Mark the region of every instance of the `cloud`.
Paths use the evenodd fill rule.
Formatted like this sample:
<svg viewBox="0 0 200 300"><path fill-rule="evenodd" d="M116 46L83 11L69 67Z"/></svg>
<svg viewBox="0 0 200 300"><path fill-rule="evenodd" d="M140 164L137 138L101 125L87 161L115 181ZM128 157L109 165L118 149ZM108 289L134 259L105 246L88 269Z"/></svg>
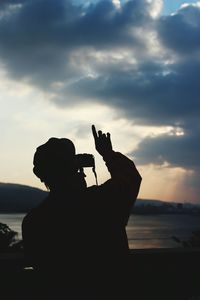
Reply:
<svg viewBox="0 0 200 300"><path fill-rule="evenodd" d="M200 128L197 121L192 124L188 124L188 125L184 132L182 128L175 128L166 134L162 134L157 136L149 136L145 138L138 144L137 149L128 154L134 158L137 164L146 166L149 165L153 165L164 168L171 168L175 170L180 167L184 171L183 176L178 188L177 193L182 193L182 200L187 197L194 202L199 202L200 187L199 183L200 173L200 161L199 157L200 149Z"/></svg>
<svg viewBox="0 0 200 300"><path fill-rule="evenodd" d="M91 4L87 6L79 5L74 5L72 2L64 0L59 1L47 0L29 0L27 1L7 1L7 4L1 5L0 32L1 47L0 48L0 56L9 74L17 79L25 79L42 87L45 88L55 81L63 81L80 75L82 70L77 70L71 61L71 56L75 50L80 48L109 49L122 45L128 47L142 45L142 41L134 32L139 25L140 27L146 17L150 20L148 14L148 10L143 8L149 6L143 1L131 1L125 4L119 9L110 1L101 1L95 4Z"/></svg>
<svg viewBox="0 0 200 300"><path fill-rule="evenodd" d="M107 72L106 76L103 75L96 77L89 76L81 79L70 86L72 93L76 93L80 96L85 94L85 98L98 99L106 103L119 109L127 118L132 119L135 123L157 125L175 125L183 126L191 119L198 119L200 111L200 104L199 100L200 88L198 80L200 73L200 63L196 61L190 61L168 67L164 67L160 64L155 62L148 62L141 64L134 70L119 70L112 73Z"/></svg>
<svg viewBox="0 0 200 300"><path fill-rule="evenodd" d="M198 1L197 3L181 5L183 6L175 13L171 15L160 18L157 27L159 35L164 45L180 55L190 55L188 56L198 55L200 50L200 5Z"/></svg>
<svg viewBox="0 0 200 300"><path fill-rule="evenodd" d="M163 17L159 17L160 10L162 5L161 1L134 0L121 4L119 8L111 1L100 1L96 3L85 5L76 5L69 1L38 0L16 1L5 1L0 7L1 11L0 26L0 59L8 74L17 80L23 80L35 85L49 93L49 98L57 104L64 106L72 102L96 101L113 107L121 114L139 124L145 124L183 126L189 119L197 117L200 110L198 96L200 89L198 82L200 61L198 56L181 58L182 52L197 51L199 44L198 38L200 22L198 17L200 9L198 5L190 5L184 6L173 15ZM178 41L177 36L182 37L182 42ZM188 42L190 38L194 42Z"/></svg>
<svg viewBox="0 0 200 300"><path fill-rule="evenodd" d="M178 128L172 131L167 134L164 134L152 137L148 137L141 141L134 153L137 159L140 164L148 164L152 163L156 165L163 165L165 164L169 167L182 167L183 169L194 170L200 170L200 160L198 159L200 150L199 129L193 132L184 132Z"/></svg>
<svg viewBox="0 0 200 300"><path fill-rule="evenodd" d="M199 56L200 46L199 42L200 30L200 5L197 3L184 5L174 14L159 18L157 25L158 39L165 48L170 62L162 65L163 69L163 74L159 75L157 79L152 75L151 87L156 86L155 90L149 93L144 101L144 95L142 95L140 103L145 102L146 116L147 123L151 123L151 120L174 126L174 129L170 132L156 136L149 136L142 140L133 152L140 164L152 164L174 168L180 167L188 171L184 181L183 185L193 187L196 191L200 192L197 182L200 174L200 162L199 158L200 146L199 138L200 134L200 129L198 117L200 113L200 105L199 98L200 92L198 83L200 64ZM155 97L155 105L153 105L152 97ZM154 70L152 74L157 74ZM167 66L168 70L164 71ZM148 72L145 72L146 77Z"/></svg>

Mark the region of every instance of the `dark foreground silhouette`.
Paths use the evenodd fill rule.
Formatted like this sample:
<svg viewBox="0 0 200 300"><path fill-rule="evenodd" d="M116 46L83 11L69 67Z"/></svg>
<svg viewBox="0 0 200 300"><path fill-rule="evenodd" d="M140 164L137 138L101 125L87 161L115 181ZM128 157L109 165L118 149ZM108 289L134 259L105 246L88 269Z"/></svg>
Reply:
<svg viewBox="0 0 200 300"><path fill-rule="evenodd" d="M85 175L83 171L83 166L89 166L90 162L80 161L80 156L75 155L75 148L71 140L52 138L46 143L38 148L34 156L34 172L50 190L48 197L38 207L33 209L23 220L22 231L25 254L29 262L40 275L44 293L43 298L52 299L90 299L114 299L118 298L125 299L129 288L128 284L129 272L128 259L129 251L127 238L125 229L131 209L137 197L140 188L141 178L133 162L120 153L113 151L109 133L104 135L100 130L97 134L94 125L92 128L96 149L103 158L112 178L99 186L86 187Z"/></svg>

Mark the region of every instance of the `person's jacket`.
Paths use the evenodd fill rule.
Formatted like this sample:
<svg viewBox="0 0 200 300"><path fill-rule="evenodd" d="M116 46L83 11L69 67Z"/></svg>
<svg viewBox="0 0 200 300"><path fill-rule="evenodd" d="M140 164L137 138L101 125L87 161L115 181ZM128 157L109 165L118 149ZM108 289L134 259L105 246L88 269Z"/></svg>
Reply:
<svg viewBox="0 0 200 300"><path fill-rule="evenodd" d="M85 189L68 189L66 193L54 194L50 192L48 197L36 208L35 208L24 218L22 226L22 234L23 238L25 255L36 269L46 269L49 273L52 270L60 272L60 269L64 269L72 277L73 271L77 277L77 269L85 271L79 276L84 276L83 274L87 269L90 273L98 269L104 270L109 264L113 266L115 264L128 254L128 243L125 229L127 224L131 209L137 197L139 190L141 181L141 177L132 161L120 153L113 151L110 155L104 158L107 167L112 177L100 186L92 186Z"/></svg>

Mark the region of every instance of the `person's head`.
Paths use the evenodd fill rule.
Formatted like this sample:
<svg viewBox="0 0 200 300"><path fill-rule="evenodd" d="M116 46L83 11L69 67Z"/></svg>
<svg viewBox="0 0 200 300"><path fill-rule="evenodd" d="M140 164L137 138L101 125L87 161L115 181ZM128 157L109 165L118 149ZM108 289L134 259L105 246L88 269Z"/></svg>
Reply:
<svg viewBox="0 0 200 300"><path fill-rule="evenodd" d="M63 186L75 183L80 176L80 173L78 173L78 168L77 168L75 152L75 147L72 141L68 139L64 138L50 138L46 143L38 147L35 152L33 162L34 166L33 171L36 176L40 178L50 190L54 188L59 186Z"/></svg>

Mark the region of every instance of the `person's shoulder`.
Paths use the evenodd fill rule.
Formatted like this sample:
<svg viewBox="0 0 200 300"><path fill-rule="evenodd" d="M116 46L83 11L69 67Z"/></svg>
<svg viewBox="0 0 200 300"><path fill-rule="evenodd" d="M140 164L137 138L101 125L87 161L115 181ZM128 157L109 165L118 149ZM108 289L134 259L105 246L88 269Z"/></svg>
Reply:
<svg viewBox="0 0 200 300"><path fill-rule="evenodd" d="M120 160L126 163L133 164L132 158L131 160L128 156L127 156L123 154L120 152L114 152L113 157L114 158L118 160Z"/></svg>
<svg viewBox="0 0 200 300"><path fill-rule="evenodd" d="M112 181L113 180L109 179L103 183L99 185L95 185L91 186L86 189L86 193L91 194L99 193L103 191L106 191L110 186L111 184L112 186Z"/></svg>

